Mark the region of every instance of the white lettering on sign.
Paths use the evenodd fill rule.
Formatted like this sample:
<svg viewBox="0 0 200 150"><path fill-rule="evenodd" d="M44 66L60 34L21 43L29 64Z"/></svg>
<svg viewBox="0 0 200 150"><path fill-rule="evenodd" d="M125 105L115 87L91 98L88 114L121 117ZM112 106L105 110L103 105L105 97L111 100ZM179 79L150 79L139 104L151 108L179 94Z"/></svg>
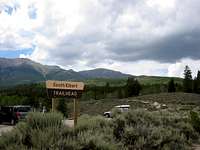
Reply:
<svg viewBox="0 0 200 150"><path fill-rule="evenodd" d="M77 91L53 91L53 95L58 96L64 96L62 97L68 96L77 97L78 95Z"/></svg>
<svg viewBox="0 0 200 150"><path fill-rule="evenodd" d="M47 81L46 82L46 88L49 89L61 89L65 90L63 89L70 90L77 90L81 91L79 90L84 90L84 83L82 82L75 82L61 81L57 81L49 80Z"/></svg>

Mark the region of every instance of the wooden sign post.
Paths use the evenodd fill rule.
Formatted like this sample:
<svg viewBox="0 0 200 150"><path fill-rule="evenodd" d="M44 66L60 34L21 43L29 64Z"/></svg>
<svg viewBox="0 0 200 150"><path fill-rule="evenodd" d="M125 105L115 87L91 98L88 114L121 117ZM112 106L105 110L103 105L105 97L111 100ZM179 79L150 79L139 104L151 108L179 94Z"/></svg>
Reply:
<svg viewBox="0 0 200 150"><path fill-rule="evenodd" d="M84 89L84 83L82 82L75 82L61 81L57 81L50 80L46 81L46 87L48 92L48 96L52 98L52 111L55 111L55 98L62 97L73 98L74 100L74 116L73 114L74 122L74 128L77 124L78 114L78 100L81 96Z"/></svg>
<svg viewBox="0 0 200 150"><path fill-rule="evenodd" d="M78 114L78 106L77 108L78 104L78 99L74 99L74 117L73 115L74 121L74 126L78 125L77 124Z"/></svg>
<svg viewBox="0 0 200 150"><path fill-rule="evenodd" d="M52 98L52 112L55 112L56 111L55 104L56 99L54 98Z"/></svg>

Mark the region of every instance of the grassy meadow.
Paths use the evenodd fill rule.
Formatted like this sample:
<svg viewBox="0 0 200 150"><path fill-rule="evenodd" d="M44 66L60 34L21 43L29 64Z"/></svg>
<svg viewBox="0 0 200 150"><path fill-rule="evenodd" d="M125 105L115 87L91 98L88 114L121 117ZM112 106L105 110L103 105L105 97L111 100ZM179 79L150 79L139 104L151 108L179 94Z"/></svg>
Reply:
<svg viewBox="0 0 200 150"><path fill-rule="evenodd" d="M29 150L27 149L38 150L40 149L45 150L189 150L193 148L193 144L198 144L200 140L200 95L191 93L183 93L181 85L182 79L178 78L174 78L177 92L171 93L167 93L167 85L170 79L165 77L150 77L142 76L137 78L142 86L139 96L119 98L119 89L123 91L120 94L124 95L123 90L126 84L127 79L99 79L85 80L86 88L82 97L79 101L79 113L78 124L75 128L69 127L63 124L63 119L73 119L73 99L56 99L57 110L58 109L56 113L47 113L43 114L39 112L30 113L25 121L17 124L11 132L3 133L0 139L0 149L8 150L17 149ZM25 104L31 105L39 110L41 106L46 105L49 112L51 109L51 99L47 97L45 86L42 82L41 84L22 85L1 90L0 95L0 105ZM113 106L127 104L131 106L130 111L123 114L114 108ZM103 116L104 111L112 111L113 118L108 119ZM61 108L65 110L66 116L59 112Z"/></svg>

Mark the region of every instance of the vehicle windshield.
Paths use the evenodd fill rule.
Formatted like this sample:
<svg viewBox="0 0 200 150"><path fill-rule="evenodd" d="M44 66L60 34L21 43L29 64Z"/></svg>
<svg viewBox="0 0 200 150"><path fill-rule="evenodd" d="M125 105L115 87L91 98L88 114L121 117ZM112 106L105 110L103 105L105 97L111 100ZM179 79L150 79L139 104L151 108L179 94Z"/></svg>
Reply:
<svg viewBox="0 0 200 150"><path fill-rule="evenodd" d="M31 107L19 107L15 109L16 111L21 112L27 112L31 110Z"/></svg>

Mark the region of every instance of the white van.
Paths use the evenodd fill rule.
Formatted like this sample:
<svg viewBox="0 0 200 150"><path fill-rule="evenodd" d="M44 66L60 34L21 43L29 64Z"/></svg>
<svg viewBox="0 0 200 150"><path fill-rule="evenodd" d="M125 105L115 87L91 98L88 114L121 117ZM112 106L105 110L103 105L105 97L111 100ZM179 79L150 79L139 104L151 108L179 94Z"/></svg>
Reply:
<svg viewBox="0 0 200 150"><path fill-rule="evenodd" d="M116 108L120 110L122 112L126 112L130 109L130 105L120 105L113 107ZM110 118L112 116L111 111L107 111L106 113L105 111L103 115L106 117Z"/></svg>

